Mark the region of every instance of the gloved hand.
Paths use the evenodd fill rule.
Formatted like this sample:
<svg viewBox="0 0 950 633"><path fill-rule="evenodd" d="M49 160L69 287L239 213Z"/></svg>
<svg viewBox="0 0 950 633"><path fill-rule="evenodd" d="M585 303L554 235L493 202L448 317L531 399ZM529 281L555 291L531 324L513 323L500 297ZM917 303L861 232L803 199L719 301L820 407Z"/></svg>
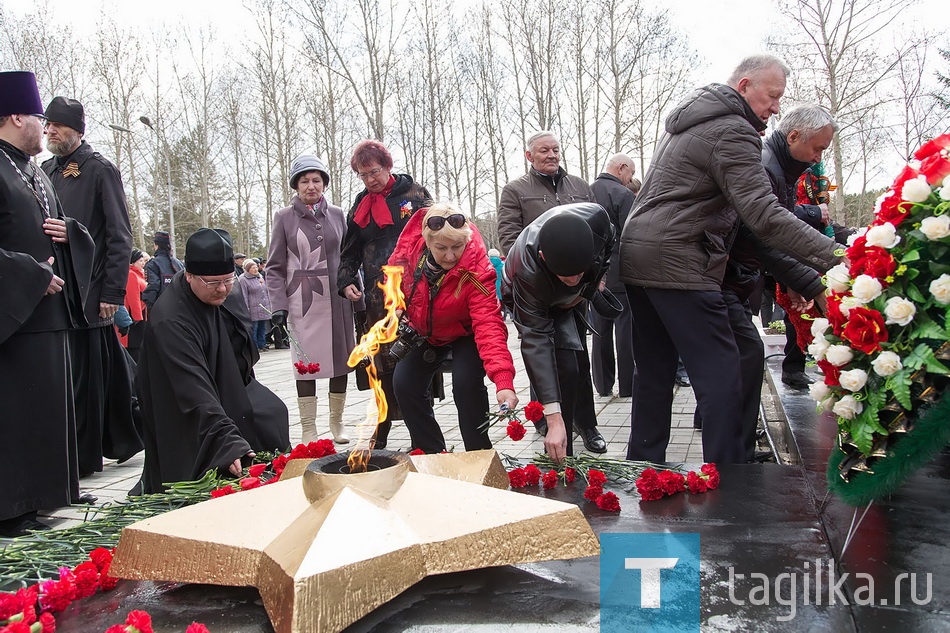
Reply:
<svg viewBox="0 0 950 633"><path fill-rule="evenodd" d="M277 310L272 313L271 321L275 326L282 327L286 325L288 312L285 310Z"/></svg>

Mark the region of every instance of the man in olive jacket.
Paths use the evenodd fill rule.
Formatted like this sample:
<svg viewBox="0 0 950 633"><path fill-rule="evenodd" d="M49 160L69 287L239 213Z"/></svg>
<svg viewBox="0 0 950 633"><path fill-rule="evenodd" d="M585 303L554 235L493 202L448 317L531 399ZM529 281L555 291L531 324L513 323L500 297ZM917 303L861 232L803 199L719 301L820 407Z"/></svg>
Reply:
<svg viewBox="0 0 950 633"><path fill-rule="evenodd" d="M767 54L743 59L726 84L711 84L698 90L674 110L666 122L666 132L656 152L633 211L624 228L620 245L621 278L626 284L634 319L634 346L638 369L627 459L665 461L669 438L674 378L679 350L690 376L703 422L703 460L722 463L742 463L746 460L741 431L741 391L739 355L720 288L728 258L728 238L737 217L764 242L823 272L838 262L834 241L816 233L778 203L761 163L761 136L772 114L777 114L789 70L779 59Z"/></svg>

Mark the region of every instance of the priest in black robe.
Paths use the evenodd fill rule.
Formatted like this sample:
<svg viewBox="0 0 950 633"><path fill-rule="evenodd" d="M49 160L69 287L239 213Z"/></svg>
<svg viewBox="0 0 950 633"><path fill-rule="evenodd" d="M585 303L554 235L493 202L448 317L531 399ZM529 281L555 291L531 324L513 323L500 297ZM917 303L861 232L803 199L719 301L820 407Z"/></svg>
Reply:
<svg viewBox="0 0 950 633"><path fill-rule="evenodd" d="M233 293L235 280L231 236L224 230L203 228L191 236L186 244L185 270L177 273L151 310L139 358L136 386L142 413L146 457L141 489L146 493L163 491L168 483L198 479L212 468L237 477L259 450L286 450L289 446L288 410L281 399L254 379L253 366L260 357L250 331L250 322L239 291Z"/></svg>
<svg viewBox="0 0 950 633"><path fill-rule="evenodd" d="M49 179L30 159L42 150L43 109L32 72L0 72L0 404L0 445L6 449L0 466L0 536L20 536L28 530L47 527L36 521L36 511L67 505L78 492L78 470L75 447L73 399L70 385L67 329L84 325L83 305L88 291L94 242L81 224L64 216Z"/></svg>
<svg viewBox="0 0 950 633"><path fill-rule="evenodd" d="M84 224L95 242L94 258L91 262L93 273L85 314L88 326L68 331L76 410L77 440L80 478L103 470L103 456L124 461L143 449L133 422L132 379L131 365L113 327L114 313L124 304L132 239L127 203L119 170L84 141L85 125L84 107L79 101L58 96L51 101L45 110L47 147L55 156L42 164L43 171L48 175L66 215ZM79 501L94 502L95 498L84 494Z"/></svg>

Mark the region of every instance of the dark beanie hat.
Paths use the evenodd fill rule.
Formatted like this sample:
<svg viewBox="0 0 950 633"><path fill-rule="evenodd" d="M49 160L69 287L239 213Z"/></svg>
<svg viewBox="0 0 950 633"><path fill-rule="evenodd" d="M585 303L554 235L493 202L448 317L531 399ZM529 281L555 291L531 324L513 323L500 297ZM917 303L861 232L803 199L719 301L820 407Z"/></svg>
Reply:
<svg viewBox="0 0 950 633"><path fill-rule="evenodd" d="M48 104L45 113L46 118L51 122L63 124L77 131L83 135L85 131L85 122L84 109L81 103L74 99L57 96Z"/></svg>
<svg viewBox="0 0 950 633"><path fill-rule="evenodd" d="M586 272L593 263L595 255L592 231L586 222L578 216L568 212L560 212L546 219L538 233L538 248L542 252L544 263L551 272L560 276L573 276Z"/></svg>
<svg viewBox="0 0 950 633"><path fill-rule="evenodd" d="M130 255L130 264L133 264L143 257L144 253L140 250L136 248L133 248Z"/></svg>
<svg viewBox="0 0 950 633"><path fill-rule="evenodd" d="M219 275L234 274L234 269L232 239L229 233L222 229L201 228L187 239L185 251L185 270L190 273L198 275Z"/></svg>
<svg viewBox="0 0 950 633"><path fill-rule="evenodd" d="M170 237L168 232L164 231L156 231L153 238L153 243L161 247L166 249L170 248Z"/></svg>
<svg viewBox="0 0 950 633"><path fill-rule="evenodd" d="M42 116L42 102L39 95L35 76L32 72L24 71L9 71L0 73L0 116L7 116L15 114Z"/></svg>

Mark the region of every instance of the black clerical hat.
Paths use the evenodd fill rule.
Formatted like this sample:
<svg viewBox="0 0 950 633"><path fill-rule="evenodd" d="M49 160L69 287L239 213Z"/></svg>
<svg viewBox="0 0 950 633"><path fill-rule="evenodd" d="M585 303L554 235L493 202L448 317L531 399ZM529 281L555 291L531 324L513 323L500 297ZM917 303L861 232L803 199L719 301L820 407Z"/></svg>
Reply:
<svg viewBox="0 0 950 633"><path fill-rule="evenodd" d="M0 116L6 116L17 114L31 115L43 117L43 109L37 86L35 75L31 72L25 71L0 72Z"/></svg>
<svg viewBox="0 0 950 633"><path fill-rule="evenodd" d="M187 239L185 251L185 268L187 272L197 275L225 275L234 272L232 239L229 233L222 229L201 228Z"/></svg>

